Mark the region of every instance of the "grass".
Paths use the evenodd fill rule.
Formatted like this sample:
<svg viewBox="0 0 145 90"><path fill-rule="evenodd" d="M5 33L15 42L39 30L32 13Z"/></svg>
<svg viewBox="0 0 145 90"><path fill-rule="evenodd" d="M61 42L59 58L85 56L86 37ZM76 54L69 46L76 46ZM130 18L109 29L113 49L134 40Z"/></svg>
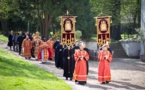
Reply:
<svg viewBox="0 0 145 90"><path fill-rule="evenodd" d="M93 39L91 40L97 41L97 37L94 36L90 38Z"/></svg>
<svg viewBox="0 0 145 90"><path fill-rule="evenodd" d="M136 38L137 36L137 34L121 34L121 38L123 39L132 38Z"/></svg>
<svg viewBox="0 0 145 90"><path fill-rule="evenodd" d="M128 34L130 35L126 34L121 34L121 38L123 39L132 38L136 38L137 36L137 34ZM91 39L95 41L97 41L97 37L94 35L92 35ZM118 43L120 41L116 40L111 39L111 43Z"/></svg>
<svg viewBox="0 0 145 90"><path fill-rule="evenodd" d="M8 42L8 38L5 36L1 34L0 35L0 41Z"/></svg>
<svg viewBox="0 0 145 90"><path fill-rule="evenodd" d="M19 58L13 55L8 52L4 51L0 49L0 90L71 90L71 87L64 82L63 80L59 79L53 74L46 71L34 65Z"/></svg>

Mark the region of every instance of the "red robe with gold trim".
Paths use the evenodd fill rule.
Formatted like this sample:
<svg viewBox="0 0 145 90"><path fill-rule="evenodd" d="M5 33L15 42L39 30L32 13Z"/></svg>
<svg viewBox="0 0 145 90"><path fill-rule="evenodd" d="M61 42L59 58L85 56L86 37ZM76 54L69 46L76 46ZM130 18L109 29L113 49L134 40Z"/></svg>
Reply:
<svg viewBox="0 0 145 90"><path fill-rule="evenodd" d="M81 81L79 82L83 81L87 81L87 66L86 61L88 61L89 57L88 53L84 50L80 51L78 51L74 54L75 62L76 60L75 68L74 72L73 79L79 81L77 82ZM85 58L80 58L80 57L84 57Z"/></svg>
<svg viewBox="0 0 145 90"><path fill-rule="evenodd" d="M34 53L35 57L37 57L39 52L39 47L42 43L42 40L38 38L36 39L34 39L33 43L34 49Z"/></svg>
<svg viewBox="0 0 145 90"><path fill-rule="evenodd" d="M23 56L26 57L31 57L31 51L32 43L30 39L24 39L22 43L22 48L23 46L24 50Z"/></svg>
<svg viewBox="0 0 145 90"><path fill-rule="evenodd" d="M39 49L38 60L41 60L43 58L44 60L48 60L49 56L49 51L48 50L49 46L44 42L43 44L39 46ZM42 49L43 51L43 57L42 55Z"/></svg>
<svg viewBox="0 0 145 90"><path fill-rule="evenodd" d="M98 81L101 82L111 81L111 76L110 67L110 63L112 60L112 56L110 52L108 51L100 51L98 57L98 58L100 62L99 61L98 74ZM103 58L107 55L108 57L108 59Z"/></svg>
<svg viewBox="0 0 145 90"><path fill-rule="evenodd" d="M54 56L54 47L53 49L54 41L52 40L48 40L47 43L49 46L48 50L49 50L50 53L49 58L53 58Z"/></svg>

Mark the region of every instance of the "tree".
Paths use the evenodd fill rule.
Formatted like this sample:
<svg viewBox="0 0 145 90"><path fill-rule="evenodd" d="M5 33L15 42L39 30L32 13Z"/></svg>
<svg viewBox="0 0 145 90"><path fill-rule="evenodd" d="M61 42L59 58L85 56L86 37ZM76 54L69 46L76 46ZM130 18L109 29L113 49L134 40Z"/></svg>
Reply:
<svg viewBox="0 0 145 90"><path fill-rule="evenodd" d="M16 10L17 10L18 7L14 5L17 5L16 0L0 0L0 20L2 28L2 33L5 34L8 32L7 23L7 21L11 16L14 12Z"/></svg>
<svg viewBox="0 0 145 90"><path fill-rule="evenodd" d="M95 16L112 16L111 33L111 37L116 40L117 40L121 39L121 35L122 31L121 32L121 27L124 23L127 24L127 27L135 29L135 27L139 27L140 25L140 4L141 4L140 0L90 0L90 4L92 7L91 6L91 11L94 17Z"/></svg>

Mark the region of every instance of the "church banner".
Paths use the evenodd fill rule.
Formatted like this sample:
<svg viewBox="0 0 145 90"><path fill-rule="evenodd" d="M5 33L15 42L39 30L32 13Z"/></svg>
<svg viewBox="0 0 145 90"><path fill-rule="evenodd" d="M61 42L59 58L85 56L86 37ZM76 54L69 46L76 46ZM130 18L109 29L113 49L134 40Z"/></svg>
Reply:
<svg viewBox="0 0 145 90"><path fill-rule="evenodd" d="M63 16L59 17L61 18L61 23L60 21L61 29L61 41L63 45L64 47L64 45L69 46L73 46L75 43L75 30L76 16Z"/></svg>
<svg viewBox="0 0 145 90"><path fill-rule="evenodd" d="M106 43L106 41L110 41L110 20L111 16L104 16L102 17L96 17L96 21L97 31L97 42L99 48L100 46Z"/></svg>

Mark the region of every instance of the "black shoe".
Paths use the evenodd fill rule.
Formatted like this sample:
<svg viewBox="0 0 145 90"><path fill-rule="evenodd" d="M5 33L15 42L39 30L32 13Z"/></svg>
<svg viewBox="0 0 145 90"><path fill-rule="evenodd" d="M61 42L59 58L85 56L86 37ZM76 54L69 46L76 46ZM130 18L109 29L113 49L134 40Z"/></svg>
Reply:
<svg viewBox="0 0 145 90"><path fill-rule="evenodd" d="M45 64L47 62L42 62L42 64Z"/></svg>
<svg viewBox="0 0 145 90"><path fill-rule="evenodd" d="M68 77L66 77L66 80L68 80Z"/></svg>
<svg viewBox="0 0 145 90"><path fill-rule="evenodd" d="M106 84L110 83L108 82L110 81L106 81Z"/></svg>
<svg viewBox="0 0 145 90"><path fill-rule="evenodd" d="M76 79L75 82L78 82Z"/></svg>
<svg viewBox="0 0 145 90"><path fill-rule="evenodd" d="M84 82L80 82L77 84L84 85L86 84Z"/></svg>
<svg viewBox="0 0 145 90"><path fill-rule="evenodd" d="M72 81L72 78L70 78L70 81Z"/></svg>
<svg viewBox="0 0 145 90"><path fill-rule="evenodd" d="M105 84L105 82L100 83L103 84Z"/></svg>

